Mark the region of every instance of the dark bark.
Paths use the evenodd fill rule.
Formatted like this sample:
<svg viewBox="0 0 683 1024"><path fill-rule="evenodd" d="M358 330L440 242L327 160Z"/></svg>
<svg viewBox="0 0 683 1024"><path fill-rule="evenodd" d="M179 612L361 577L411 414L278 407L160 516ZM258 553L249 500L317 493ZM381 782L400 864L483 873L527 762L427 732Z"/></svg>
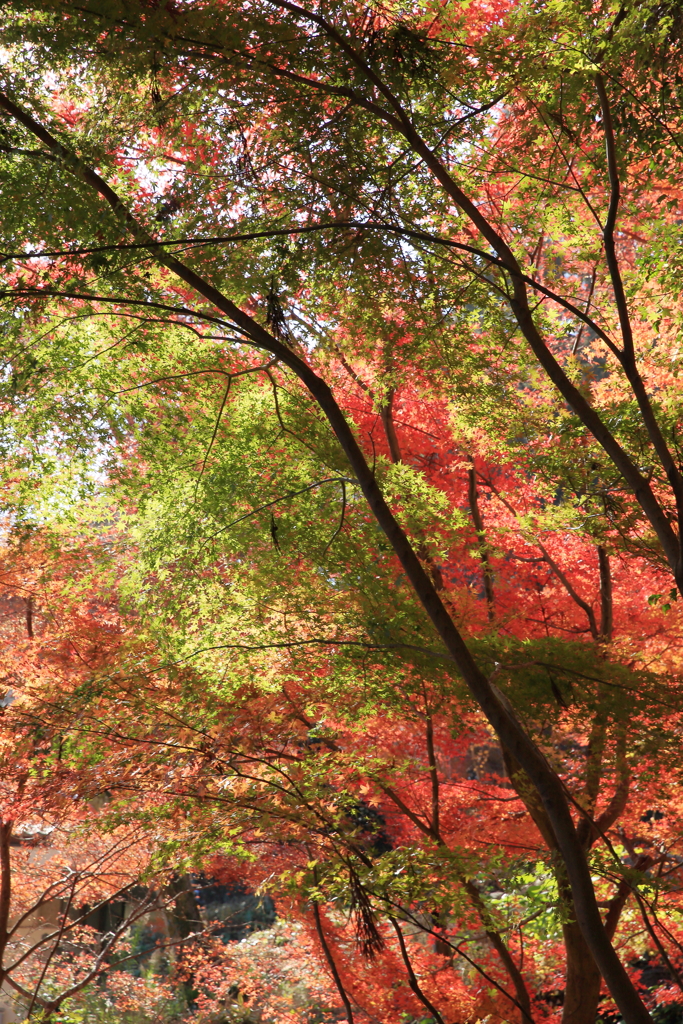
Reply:
<svg viewBox="0 0 683 1024"><path fill-rule="evenodd" d="M563 925L563 937L566 953L565 993L562 1018L562 1024L594 1024L597 1019L601 984L601 974L577 923L571 920ZM571 901L567 892L568 908L571 913Z"/></svg>
<svg viewBox="0 0 683 1024"><path fill-rule="evenodd" d="M496 952L512 983L516 994L516 1002L520 1011L522 1024L528 1024L532 1022L529 993L520 970L515 963L502 936L495 928L487 908L477 888L470 880L460 875L458 880L468 895L470 901L481 921L488 939ZM432 810L431 821L427 823L410 809L393 790L384 786L384 791L421 832L439 845L447 847L439 831L439 784L433 742L433 733L430 726L427 732L428 757L432 776ZM450 956L453 949L452 944L438 937L435 944L435 951L445 956ZM433 915L434 923L438 924L438 915Z"/></svg>
<svg viewBox="0 0 683 1024"><path fill-rule="evenodd" d="M602 977L594 957L574 914L573 895L562 864L556 870L559 898L565 920L562 927L566 959L565 987L562 1020L563 1024L595 1024L598 1011ZM534 791L529 788L513 758L504 750L504 758L511 781L551 851L558 852L558 847L548 818ZM590 766L585 796L591 808L597 799L606 729L604 721L596 715L591 734L592 749L589 753ZM605 925L605 933L612 940L628 894L620 888L610 904ZM586 818L580 820L577 832L583 846L588 849L599 833L591 825L591 819L588 812ZM620 780L617 785L617 792L621 792Z"/></svg>
<svg viewBox="0 0 683 1024"><path fill-rule="evenodd" d="M344 1007L348 1024L353 1024L354 1020L351 1004L342 981L324 932L322 925L319 909L317 903L313 902L312 906L317 933L323 952Z"/></svg>
<svg viewBox="0 0 683 1024"><path fill-rule="evenodd" d="M632 327L614 239L621 189L618 168L616 141L609 100L603 76L599 74L594 77L601 110L607 165L610 188L610 203L603 231L603 241L608 268L618 313L623 342L623 350L620 356L620 361L637 402L643 422L661 464L664 469L676 503L679 536L683 531L683 477L661 431L644 383L637 366ZM681 570L681 554L679 545L678 565L672 567L678 583Z"/></svg>
<svg viewBox="0 0 683 1024"><path fill-rule="evenodd" d="M559 898L566 921L562 926L566 960L565 984L562 1023L567 1024L595 1024L601 984L601 975L580 928L573 916L573 901L566 875L561 869L556 871ZM504 750L504 757L511 782L523 801L550 850L557 852L557 844L548 818L534 791L529 788L513 758Z"/></svg>
<svg viewBox="0 0 683 1024"><path fill-rule="evenodd" d="M575 589L567 576L545 547L537 538L534 542L541 552L542 557L540 560L546 562L552 571L559 580L571 598L586 615L593 640L599 640L599 632L594 612L590 604L582 598ZM517 512L511 503L501 494L492 481L479 474L480 478L512 515L517 516Z"/></svg>
<svg viewBox="0 0 683 1024"><path fill-rule="evenodd" d="M485 528L479 505L475 468L472 466L468 471L468 501L472 518L478 538L478 555L482 568L484 590L487 607L487 617L489 622L493 621L495 613L494 604L493 578L486 538Z"/></svg>
<svg viewBox="0 0 683 1024"><path fill-rule="evenodd" d="M276 5L319 27L336 47L374 87L385 106L365 98L357 91L297 76L273 63L269 68L275 76L293 77L301 84L343 95L403 136L447 194L481 234L496 254L496 262L509 277L513 287L508 301L522 334L547 376L609 457L631 490L656 533L679 588L683 592L683 563L681 543L648 480L609 429L606 423L571 380L551 351L536 327L527 292L527 278L503 235L489 222L479 206L460 187L449 170L421 136L397 95L382 80L365 58L339 30L323 16L288 0L272 0ZM603 239L620 320L624 350L619 349L603 332L599 332L623 367L639 407L646 429L675 496L679 525L679 534L683 535L683 481L656 421L648 395L635 363L629 314L623 295L618 263L610 254L619 201L619 185L614 134L603 78L599 74L595 80L603 116L611 196Z"/></svg>
<svg viewBox="0 0 683 1024"><path fill-rule="evenodd" d="M578 839L562 783L524 729L508 702L478 667L466 643L451 618L425 568L390 509L345 416L328 386L306 362L203 278L174 257L139 224L111 187L32 117L0 93L0 106L31 132L80 180L101 195L119 218L122 228L146 245L151 255L221 312L252 344L276 357L299 378L324 413L352 469L368 505L394 551L416 595L472 695L506 749L522 768L536 789L555 836L570 882L577 922L627 1024L652 1024L650 1017L606 933L598 907L586 856ZM519 325L546 372L636 490L670 560L678 561L678 541L647 482L558 364L536 328L529 306L523 277L512 252L459 188L407 120L400 130L457 203L483 233L509 267L515 289L511 304ZM282 2L290 11L302 9Z"/></svg>
<svg viewBox="0 0 683 1024"><path fill-rule="evenodd" d="M523 977L500 933L491 927L490 917L480 894L472 882L468 880L463 883L465 888L472 903L475 907L484 925L487 937L496 951L512 982L515 989L517 1003L520 1013L521 1024L533 1024L533 1020L529 993Z"/></svg>
<svg viewBox="0 0 683 1024"><path fill-rule="evenodd" d="M629 896L634 890L633 883L625 877L621 882L615 894L610 901L605 921L605 929L611 940L614 937L620 918ZM644 871L652 864L653 860L651 856L644 854L638 858L633 866L638 871Z"/></svg>
<svg viewBox="0 0 683 1024"><path fill-rule="evenodd" d="M600 814L596 820L592 840L594 841L615 823L625 809L629 793L631 777L630 766L626 754L626 734L625 725L621 724L617 732L615 745L616 779L615 791L607 806Z"/></svg>
<svg viewBox="0 0 683 1024"><path fill-rule="evenodd" d="M174 879L169 886L169 894L175 897L173 910L169 909L166 912L169 919L170 930L172 935L185 939L194 932L202 931L205 926L200 914L194 894L191 878L185 874Z"/></svg>
<svg viewBox="0 0 683 1024"><path fill-rule="evenodd" d="M612 582L609 557L605 548L600 545L598 549L600 580L601 611L600 632L603 639L608 641L612 639L613 621L613 603Z"/></svg>
<svg viewBox="0 0 683 1024"><path fill-rule="evenodd" d="M6 974L5 953L9 937L9 920L11 900L11 862L10 845L13 827L13 821L0 821L0 984L4 981Z"/></svg>
<svg viewBox="0 0 683 1024"><path fill-rule="evenodd" d="M577 834L582 844L587 850L597 836L593 826L593 818L598 797L603 773L603 758L607 735L607 722L603 713L599 710L594 717L589 736L585 772L585 781L581 803L584 813L577 823Z"/></svg>
<svg viewBox="0 0 683 1024"><path fill-rule="evenodd" d="M435 836L440 838L440 790L433 735L433 720L431 715L427 715L427 720L426 741L430 776L431 796L431 825L432 831Z"/></svg>
<svg viewBox="0 0 683 1024"><path fill-rule="evenodd" d="M393 414L393 403L394 391L390 390L387 395L385 402L380 410L380 414L390 452L391 462L397 464L401 462L402 458L400 446L394 423Z"/></svg>
<svg viewBox="0 0 683 1024"><path fill-rule="evenodd" d="M446 1024L440 1013L423 992L415 975L407 950L402 932L398 921L392 917L388 917L396 933L399 943L401 954L407 974L409 985L412 991L438 1024Z"/></svg>
<svg viewBox="0 0 683 1024"><path fill-rule="evenodd" d="M671 960L660 938L657 934L654 924L656 921L656 917L653 913L654 923L650 920L645 903L636 890L635 894L644 923L661 957L669 972L672 979L683 993L683 977Z"/></svg>

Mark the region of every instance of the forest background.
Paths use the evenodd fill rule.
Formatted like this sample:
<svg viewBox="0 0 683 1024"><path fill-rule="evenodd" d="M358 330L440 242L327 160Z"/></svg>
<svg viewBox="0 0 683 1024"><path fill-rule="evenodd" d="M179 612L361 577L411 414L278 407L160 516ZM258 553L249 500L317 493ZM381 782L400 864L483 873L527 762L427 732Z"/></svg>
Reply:
<svg viewBox="0 0 683 1024"><path fill-rule="evenodd" d="M683 923L681 919L681 618L683 495L681 460L681 12L679 3L470 0L459 3L132 2L39 0L4 4L0 68L3 581L2 818L0 825L0 979L23 1015L53 1022L158 1020L463 1024L474 1021L675 1023L683 1012ZM274 898L279 922L273 932L225 945L189 905L201 877ZM143 957L134 930L157 915L176 922ZM97 928L92 914L119 901L129 916Z"/></svg>

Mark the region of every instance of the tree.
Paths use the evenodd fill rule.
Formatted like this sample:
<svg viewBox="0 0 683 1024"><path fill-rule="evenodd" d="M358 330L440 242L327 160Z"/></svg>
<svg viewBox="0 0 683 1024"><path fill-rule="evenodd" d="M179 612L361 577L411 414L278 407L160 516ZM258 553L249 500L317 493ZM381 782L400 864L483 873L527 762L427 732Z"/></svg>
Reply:
<svg viewBox="0 0 683 1024"><path fill-rule="evenodd" d="M407 926L420 989L446 1018L462 1011L462 992L430 991L456 946L485 973L468 979L469 999L486 997L487 975L523 1006L525 986L535 994L565 988L564 1013L570 1019L595 1019L600 985L590 983L585 948L552 883L554 842L533 799L510 765L521 801L497 778L485 778L491 741L449 671L417 644L403 655L408 616L397 597L392 620L378 621L378 604L367 591L352 605L350 588L313 595L290 520L280 519L278 551L265 521L245 520L249 533L233 540L216 566L217 551L200 560L204 540L182 533L183 514L160 533L157 501L151 509L146 563L135 550L131 591L154 595L142 601L169 656L155 681L137 675L99 697L87 708L89 730L120 745L120 770L111 774L126 795L167 794L171 852L248 857L231 869L257 886L267 881L282 897L292 892L332 905L360 888L366 894L389 957L386 975L360 966L349 948L349 931L335 939L352 1005L378 1008L393 990L384 980L398 976L391 917ZM562 551L563 534L544 536L545 553L565 583L538 588L533 544L511 543L509 520L498 526L530 575L524 590L513 561L516 615L501 601L503 641L479 640L479 656L501 682L504 675L546 757L562 768L573 799L596 817L596 831L579 826L582 843L591 848L601 830L625 848L623 860L594 860L611 929L616 927L632 886L653 859L665 872L676 869L676 725L674 688L606 660L596 664L593 646L528 638L553 628L560 634L572 624L572 609L587 617L565 588L585 588L591 574L598 594L599 563L589 545L582 545L588 573L576 551ZM634 565L612 579L616 641L625 652L643 641L648 617L633 618ZM241 395L250 417L242 416L236 395L222 437L221 475L228 474L230 458L242 459L247 432L254 438L253 397ZM565 985L548 980L561 969L547 945L558 942L557 909L565 931L570 972ZM525 974L516 973L517 939L510 958L511 921L535 921L525 939ZM676 627L662 631L664 615L652 615L650 650L675 642ZM448 578L455 567L479 580L477 549L442 567ZM426 960L412 938L415 928L441 947ZM355 532L366 527L349 513L344 532L345 559ZM583 576L569 580L555 558L576 562ZM171 499L177 508L183 468L176 462ZM193 463L184 444L179 455L194 487ZM446 919L423 917L425 902L445 910ZM629 934L636 926L631 916L620 939L638 957ZM666 806L666 824L642 825ZM197 650L197 635L211 639L210 655ZM246 600L260 601L259 615L245 616ZM253 565L229 557L229 551L252 553ZM669 733L652 719L666 709ZM488 538L495 549L499 540L490 515ZM501 889L515 904L502 916ZM469 490L468 472L460 473L461 499ZM370 586L379 569L375 561L365 578ZM505 578L494 561L498 585L504 590ZM532 898L517 891L523 876ZM675 916L677 901L672 893L666 900ZM262 504L247 482L250 503ZM359 571L358 549L352 549L352 565ZM654 582L643 572L645 595ZM299 911L311 921L306 899ZM464 584L451 592L463 601ZM534 625L540 605L546 620ZM501 825L500 809L511 811Z"/></svg>
<svg viewBox="0 0 683 1024"><path fill-rule="evenodd" d="M70 544L63 535L59 547L34 534L16 545L2 548L0 610L3 650L0 667L4 684L0 725L2 784L0 790L0 977L4 997L28 1017L51 1020L91 985L102 985L112 971L128 968L141 954L129 949L131 933L155 916L164 916L179 901L165 869L153 865L147 831L140 821L112 821L106 745L95 749L78 740L81 729L79 692L92 686L92 673L109 669L124 642L119 615L104 593L81 599L79 584L98 561L96 545ZM173 949L198 937L168 935L164 944Z"/></svg>
<svg viewBox="0 0 683 1024"><path fill-rule="evenodd" d="M13 76L0 104L7 115L7 200L21 196L6 222L7 291L17 322L9 387L24 418L22 444L46 459L57 447L136 443L138 463L119 471L121 492L141 508L150 552L190 516L184 552L201 553L234 523L217 511L236 497L235 512L251 517L258 509L269 518L269 558L253 543L245 550L260 560L247 604L254 609L250 627L269 629L263 576L283 552L287 527L290 571L305 576L308 599L289 615L288 645L312 641L310 607L318 596L335 606L327 621L343 623L342 585L360 600L365 636L451 660L503 747L513 780L522 772L539 796L526 795L526 808L558 850L581 937L627 1021L649 1019L601 921L581 829L573 819L564 785L540 747L513 685L502 691L509 667L478 646L476 622L461 616L443 581L444 549L456 553L459 528L448 487L403 458L392 411L403 397L456 394L457 429L450 433L467 464L488 635L496 633L495 560L477 499L478 478L518 516L483 459L533 476L538 503L555 500L560 528L580 530L598 549L602 619L544 542L537 550L569 601L584 614L597 645L610 631L610 550L662 580L664 568L681 584L679 509L682 507L672 338L679 318L671 269L678 265L675 208L663 214L655 197L677 204L677 11L643 3L634 9L468 7L466 15L423 7L409 15L345 7L327 13L285 1L249 10L13 5L7 12L8 74ZM380 462L354 424L349 379L364 390L384 427L388 458ZM221 468L217 448L236 375L248 396L242 408L241 449ZM182 408L148 410L113 393L184 378ZM176 600L174 611L188 642L211 587L226 588L231 573L223 566L185 616ZM245 442L268 398L282 435ZM194 460L194 492L185 485L183 510L168 499L177 498L178 458L187 452ZM133 340L120 364L103 365L106 346L120 344L123 317L133 320ZM328 488L339 488L339 525L321 542ZM215 377L223 379L208 445L193 417L205 420ZM158 607L163 607L169 570L156 551ZM210 549L246 576L243 551ZM297 498L298 521L278 514L281 501ZM242 629L238 598L232 607L234 644ZM211 647L211 614L202 621L202 646ZM411 593L397 595L397 560ZM114 332L94 326L107 308ZM71 390L78 380L95 389L84 397ZM354 532L331 572L329 559ZM254 508L246 491L268 491ZM242 384L261 372L269 386ZM189 353L184 335L201 336ZM96 395L109 395L105 415Z"/></svg>

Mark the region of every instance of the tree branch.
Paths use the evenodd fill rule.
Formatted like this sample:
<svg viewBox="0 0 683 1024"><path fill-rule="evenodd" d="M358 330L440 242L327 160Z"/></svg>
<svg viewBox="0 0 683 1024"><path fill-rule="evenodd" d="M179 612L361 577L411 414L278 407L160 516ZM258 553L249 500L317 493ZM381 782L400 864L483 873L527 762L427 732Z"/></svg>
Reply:
<svg viewBox="0 0 683 1024"><path fill-rule="evenodd" d="M477 664L470 650L449 614L423 565L386 501L349 424L326 382L300 357L193 270L171 256L139 224L115 192L96 172L82 163L37 122L1 93L0 106L45 143L77 178L101 195L114 211L123 228L131 232L136 240L146 242L151 255L228 317L253 344L275 356L295 373L324 413L350 465L372 513L394 551L423 608L456 664L471 694L498 735L535 785L551 823L570 879L577 921L627 1024L651 1024L651 1019L605 932L587 862L578 839L562 783L511 708L507 707ZM675 535L644 478L555 360L535 327L527 301L525 287L514 254L469 198L462 192L413 128L406 125L403 131L446 190L481 231L506 264L514 283L513 311L527 339L547 373L626 476L637 485L640 502L649 502L654 526L666 550L677 548Z"/></svg>

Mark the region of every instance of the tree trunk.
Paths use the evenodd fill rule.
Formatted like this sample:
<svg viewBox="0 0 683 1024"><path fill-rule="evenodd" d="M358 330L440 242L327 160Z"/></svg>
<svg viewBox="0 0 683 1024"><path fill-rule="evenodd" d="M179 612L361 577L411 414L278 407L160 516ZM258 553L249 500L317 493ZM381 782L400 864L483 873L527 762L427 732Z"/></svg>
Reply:
<svg viewBox="0 0 683 1024"><path fill-rule="evenodd" d="M0 107L42 141L63 167L104 198L139 245L143 243L157 261L224 314L257 349L270 353L296 374L328 420L373 515L400 562L412 588L468 688L499 738L534 786L557 843L571 887L576 918L626 1024L652 1024L652 1020L604 929L585 852L578 838L562 783L529 735L507 699L481 670L401 525L395 517L345 415L326 381L319 377L310 365L195 271L165 251L157 240L139 223L114 190L99 174L66 148L28 113L16 106L8 96L0 92ZM520 327L543 368L604 449L635 492L683 586L679 541L648 483L579 390L571 382L537 330L529 304L523 274L509 246L462 191L408 121L399 123L401 132L451 196L487 239L511 273L514 295L509 301Z"/></svg>
<svg viewBox="0 0 683 1024"><path fill-rule="evenodd" d="M602 980L600 972L575 917L571 887L558 864L557 878L560 901L564 914L571 919L563 925L566 960L566 969L562 1024L595 1024ZM515 790L521 798L550 850L557 853L558 845L547 817L534 790L527 787L518 765L504 747L503 754L509 777Z"/></svg>
<svg viewBox="0 0 683 1024"><path fill-rule="evenodd" d="M601 985L601 975L588 946L576 921L569 921L563 925L563 933L566 955L566 974L562 1024L595 1024L597 1016ZM560 894L562 902L571 910L571 896L568 886L560 884Z"/></svg>

